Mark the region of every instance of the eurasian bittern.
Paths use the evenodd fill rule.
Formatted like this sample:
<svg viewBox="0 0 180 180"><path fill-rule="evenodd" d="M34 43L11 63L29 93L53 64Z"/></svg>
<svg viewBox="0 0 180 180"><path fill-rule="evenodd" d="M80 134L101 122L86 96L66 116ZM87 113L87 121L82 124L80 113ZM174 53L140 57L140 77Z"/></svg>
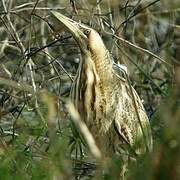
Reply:
<svg viewBox="0 0 180 180"><path fill-rule="evenodd" d="M71 19L66 17L59 13L53 12L54 16L61 22L72 35L76 41L81 51L81 59L76 77L72 86L71 97L75 106L94 137L97 145L103 153L103 154L108 156L117 152L121 153L126 152L134 154L140 154L152 150L152 139L149 121L140 98L132 86L127 81L126 74L124 78L119 76L117 69L124 73L127 74L116 65L115 66L109 52L106 48L100 35L93 29L82 24L76 22Z"/></svg>

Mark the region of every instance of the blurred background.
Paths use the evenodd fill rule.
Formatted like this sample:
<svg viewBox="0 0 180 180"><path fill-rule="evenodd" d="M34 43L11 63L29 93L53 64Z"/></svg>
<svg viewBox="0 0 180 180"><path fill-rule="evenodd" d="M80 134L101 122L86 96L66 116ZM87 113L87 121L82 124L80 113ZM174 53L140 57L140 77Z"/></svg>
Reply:
<svg viewBox="0 0 180 180"><path fill-rule="evenodd" d="M69 96L71 86L76 73L81 56L77 44L68 32L54 20L51 14L52 10L59 12L78 22L83 23L95 29L102 37L115 62L118 62L127 66L131 83L141 97L151 123L155 148L151 154L139 159L136 164L131 164L126 179L180 179L180 52L180 0L90 0L38 0L30 1L20 0L16 1L8 0L0 0L0 7L0 162L0 179L115 179L119 179L119 166L121 162L117 156L106 162L104 173L99 173L98 168L86 146L76 139L75 133L72 133L69 113L65 106L65 102Z"/></svg>

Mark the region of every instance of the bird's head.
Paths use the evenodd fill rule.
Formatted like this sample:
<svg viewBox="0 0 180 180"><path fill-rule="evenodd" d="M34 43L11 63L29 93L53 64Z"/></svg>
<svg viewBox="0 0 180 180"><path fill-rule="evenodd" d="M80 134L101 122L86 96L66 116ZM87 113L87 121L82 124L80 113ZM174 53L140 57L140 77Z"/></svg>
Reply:
<svg viewBox="0 0 180 180"><path fill-rule="evenodd" d="M67 30L71 33L73 37L76 41L82 53L87 54L89 51L90 53L91 54L96 55L100 54L102 55L105 53L106 49L104 44L99 34L93 29L83 24L77 22L57 12L53 11L52 14L56 17L58 21L64 25Z"/></svg>

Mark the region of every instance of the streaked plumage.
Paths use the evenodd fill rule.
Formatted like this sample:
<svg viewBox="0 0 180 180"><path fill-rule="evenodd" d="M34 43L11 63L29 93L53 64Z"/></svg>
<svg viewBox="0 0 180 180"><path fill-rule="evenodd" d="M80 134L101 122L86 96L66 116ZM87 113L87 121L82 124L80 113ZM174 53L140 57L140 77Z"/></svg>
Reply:
<svg viewBox="0 0 180 180"><path fill-rule="evenodd" d="M81 51L82 58L78 70L77 75L72 87L71 97L74 104L81 116L82 120L84 120L95 139L98 146L103 153L103 154L108 156L117 152L122 153L127 152L135 154L141 154L152 149L152 139L149 121L141 101L133 87L129 85L125 72L118 67L118 65L113 65L113 61L100 36L96 31L84 25L78 23L56 12L52 12L57 18L67 29L73 36L78 44ZM118 72L118 71L122 72L125 77L121 77Z"/></svg>

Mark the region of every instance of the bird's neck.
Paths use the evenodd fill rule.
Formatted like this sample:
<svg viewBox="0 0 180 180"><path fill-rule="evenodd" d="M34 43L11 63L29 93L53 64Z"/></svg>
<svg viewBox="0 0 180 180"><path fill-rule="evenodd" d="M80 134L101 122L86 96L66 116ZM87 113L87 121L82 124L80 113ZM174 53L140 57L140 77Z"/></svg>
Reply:
<svg viewBox="0 0 180 180"><path fill-rule="evenodd" d="M98 52L100 53L96 52L92 52L91 57L92 60L94 64L96 72L101 80L105 80L105 81L110 78L111 78L112 74L112 61L110 57L110 55L107 49L103 49L105 50Z"/></svg>

